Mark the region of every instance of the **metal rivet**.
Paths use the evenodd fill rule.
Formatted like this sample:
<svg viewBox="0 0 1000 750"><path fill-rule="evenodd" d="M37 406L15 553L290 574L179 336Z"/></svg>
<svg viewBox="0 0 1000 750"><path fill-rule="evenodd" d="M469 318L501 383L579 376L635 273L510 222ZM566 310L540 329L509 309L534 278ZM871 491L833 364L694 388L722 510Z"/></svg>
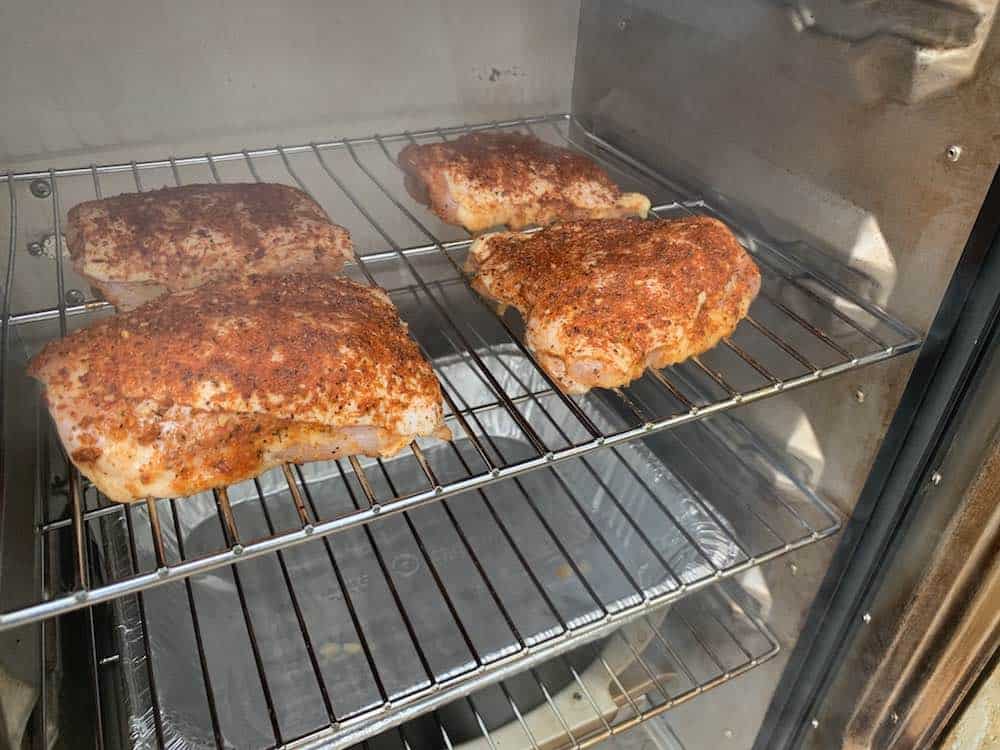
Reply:
<svg viewBox="0 0 1000 750"><path fill-rule="evenodd" d="M88 597L88 591L78 591L75 595L75 599L80 602L86 601Z"/></svg>
<svg viewBox="0 0 1000 750"><path fill-rule="evenodd" d="M793 576L797 575L798 571L798 566L794 562L790 562L788 566L790 571Z"/></svg>
<svg viewBox="0 0 1000 750"><path fill-rule="evenodd" d="M858 388L855 392L855 400L859 403L864 403L866 396L865 392L862 388Z"/></svg>
<svg viewBox="0 0 1000 750"><path fill-rule="evenodd" d="M238 556L243 554L244 548L242 545L237 543L232 546L231 550L233 554Z"/></svg>
<svg viewBox="0 0 1000 750"><path fill-rule="evenodd" d="M898 712L894 711L890 713L890 717L891 721L894 725L899 723L900 718Z"/></svg>
<svg viewBox="0 0 1000 750"><path fill-rule="evenodd" d="M371 511L373 514L377 514L381 513L382 509L381 505L379 504L373 504L371 507Z"/></svg>
<svg viewBox="0 0 1000 750"><path fill-rule="evenodd" d="M313 524L307 522L303 528L305 535L312 535L315 530Z"/></svg>
<svg viewBox="0 0 1000 750"><path fill-rule="evenodd" d="M949 162L957 162L961 157L963 149L959 144L952 144L946 147L945 155Z"/></svg>
<svg viewBox="0 0 1000 750"><path fill-rule="evenodd" d="M814 729L819 727L819 723L818 719L814 718L813 718L810 723L811 725Z"/></svg>
<svg viewBox="0 0 1000 750"><path fill-rule="evenodd" d="M932 484L936 486L940 484L943 478L940 472L936 471L931 474L931 480Z"/></svg>
<svg viewBox="0 0 1000 750"><path fill-rule="evenodd" d="M156 573L158 577L162 578L166 578L169 573L168 568L164 566L157 569Z"/></svg>
<svg viewBox="0 0 1000 750"><path fill-rule="evenodd" d="M816 21L814 14L809 8L805 7L793 8L789 8L789 18L794 29L798 32L802 32L815 25Z"/></svg>
<svg viewBox="0 0 1000 750"><path fill-rule="evenodd" d="M50 196L52 191L51 186L48 180L40 178L32 180L29 186L30 192L37 198L46 198Z"/></svg>
<svg viewBox="0 0 1000 750"><path fill-rule="evenodd" d="M33 241L28 243L27 248L27 252L32 256L37 257L43 254L44 249L42 243L38 241Z"/></svg>
<svg viewBox="0 0 1000 750"><path fill-rule="evenodd" d="M617 26L620 31L624 31L628 29L631 23L630 19L626 18L621 18L618 22Z"/></svg>
<svg viewBox="0 0 1000 750"><path fill-rule="evenodd" d="M872 620L872 618L871 614L866 612L863 616L862 619L865 624L869 624Z"/></svg>
<svg viewBox="0 0 1000 750"><path fill-rule="evenodd" d="M734 736L734 731L730 729L726 729L723 734L728 739L732 739Z"/></svg>
<svg viewBox="0 0 1000 750"><path fill-rule="evenodd" d="M75 289L68 289L65 294L65 300L68 305L80 305L85 301L85 297L82 291Z"/></svg>

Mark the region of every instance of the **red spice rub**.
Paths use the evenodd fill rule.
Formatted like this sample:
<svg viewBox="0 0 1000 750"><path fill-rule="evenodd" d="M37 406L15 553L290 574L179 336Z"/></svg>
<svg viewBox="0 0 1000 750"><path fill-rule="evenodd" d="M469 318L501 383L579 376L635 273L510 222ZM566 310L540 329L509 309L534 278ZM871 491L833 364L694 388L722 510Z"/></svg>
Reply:
<svg viewBox="0 0 1000 750"><path fill-rule="evenodd" d="M463 225L472 232L503 224L515 229L532 224L543 224L556 219L617 217L632 215L645 216L649 208L649 199L635 193L624 193L595 162L578 152L547 143L533 136L517 133L484 132L468 134L449 142L406 146L398 156L399 166L407 173L406 187L416 200L428 204L446 222Z"/></svg>
<svg viewBox="0 0 1000 750"><path fill-rule="evenodd" d="M332 223L320 206L302 191L286 185L255 183L194 185L128 194L79 204L68 211L67 244L74 266L118 306L131 307L165 292L196 287L214 278L262 273L337 272L353 252L348 231Z"/></svg>
<svg viewBox="0 0 1000 750"><path fill-rule="evenodd" d="M313 275L284 275L211 282L195 290L173 294L49 343L33 361L29 371L46 385L48 402L67 450L75 462L113 499L181 495L251 476L284 460L313 460L360 453L391 455L417 435L444 434L440 385L385 293L341 278Z"/></svg>
<svg viewBox="0 0 1000 750"><path fill-rule="evenodd" d="M701 216L670 221L598 220L558 223L531 235L500 233L480 237L470 249L469 268L477 272L474 285L485 295L521 311L527 322L527 342L542 364L567 392L580 393L594 386L610 387L625 384L640 376L646 366L660 368L707 350L733 331L759 290L760 272L729 229L721 221Z"/></svg>

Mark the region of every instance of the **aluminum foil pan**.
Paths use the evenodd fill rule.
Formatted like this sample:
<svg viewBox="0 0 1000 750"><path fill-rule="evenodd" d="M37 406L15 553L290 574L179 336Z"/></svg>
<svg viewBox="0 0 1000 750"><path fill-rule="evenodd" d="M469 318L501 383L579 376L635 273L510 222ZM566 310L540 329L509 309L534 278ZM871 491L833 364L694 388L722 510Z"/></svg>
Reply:
<svg viewBox="0 0 1000 750"><path fill-rule="evenodd" d="M457 524L523 639L530 644L550 637L561 625L524 568L527 564L563 621L572 626L637 602L629 576L650 594L675 585L660 559L682 580L701 580L715 568L729 567L741 558L732 531L706 513L706 500L694 501L692 491L644 444L634 443L593 454L446 500L454 522L439 503L313 542L237 565L227 568L146 591L142 597L164 742L169 749L215 747L215 723L227 748L273 746L275 723L284 741L313 732L330 723L298 620L302 617L331 702L340 718L380 704L380 693L351 616L356 617L389 698L428 686L427 672L439 680L475 667L473 649L485 663L511 652L517 640L455 529ZM133 596L115 603L123 660L128 736L125 743L137 749L157 746L139 599ZM213 498L207 494L176 502L176 523L162 523L168 560L218 547L222 535ZM287 491L279 472L229 489L240 534L248 538L295 525L295 518L259 498ZM351 507L341 471L333 463L314 463L302 468L317 509L331 513ZM544 388L535 370L514 348L490 351L491 370L508 393ZM507 458L528 447L523 433L497 409L478 414L484 429ZM121 573L132 567L123 518L108 517L102 529L107 568ZM436 362L439 374L472 405L487 398L485 387L464 362ZM545 441L560 441L560 422L530 398L521 404L525 418ZM396 489L425 481L411 461L384 462ZM447 445L427 443L425 451L439 473L458 461ZM435 582L427 560L439 574L471 643L471 649ZM139 565L153 560L152 540L136 534ZM258 661L276 712L270 717L259 674ZM240 601L242 595L253 631L254 647ZM660 558L650 552L643 535L658 549ZM203 665L209 676L211 701L205 684Z"/></svg>

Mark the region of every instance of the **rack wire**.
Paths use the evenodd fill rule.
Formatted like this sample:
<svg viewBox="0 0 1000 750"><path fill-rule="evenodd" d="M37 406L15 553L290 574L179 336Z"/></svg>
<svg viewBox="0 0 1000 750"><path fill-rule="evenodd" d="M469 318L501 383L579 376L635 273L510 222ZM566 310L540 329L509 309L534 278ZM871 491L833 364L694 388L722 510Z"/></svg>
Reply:
<svg viewBox="0 0 1000 750"><path fill-rule="evenodd" d="M440 140L483 129L518 129L586 152L606 167L623 186L650 194L658 218L704 212L730 218L706 201L686 194L666 177L581 128L569 115L561 115L163 160L0 175L9 196L9 247L5 284L3 339L4 398L34 398L26 385L11 384L15 355L18 367L42 342L109 312L109 305L98 298L72 303L86 283L64 264L61 220L65 206L104 195L195 182L264 180L290 183L309 191L354 238L359 260L348 272L387 289L443 383L449 425L457 437L454 453L463 453L462 467L438 465L450 451L428 453L432 443L414 442L405 459L420 469L420 482L394 486L382 462L352 459L335 467L356 503L333 517L317 517L303 499L309 484L295 467L284 466L280 478L298 517L295 523L252 537L237 527L225 487L215 491L215 506L226 535L219 548L169 561L159 554L153 566L95 586L87 581L87 542L101 518L125 514L138 534L151 535L161 553L164 510L176 502L147 502L144 508L120 507L99 496L63 458L49 433L39 438L54 459L40 491L36 526L44 557L54 545L70 555L71 585L41 592L33 601L20 601L0 614L0 629L14 627L365 525L377 518L404 513L455 494L565 462L871 364L916 348L921 337L881 308L852 294L845 285L808 267L797 256L737 224L732 225L761 268L764 286L747 319L716 349L679 366L651 372L628 387L573 397L563 395L533 362L523 342L521 322L512 312L501 316L473 292L461 268L471 239L464 231L443 224L405 193L394 152L407 144ZM492 414L512 424L529 449L505 453L490 438L482 423ZM22 248L47 235L56 249L46 282L44 265L13 262ZM540 419L558 422L562 429L544 440L524 411L537 405ZM803 537L782 540L781 552L819 537L830 529L825 522L814 528L806 522ZM528 366L514 378L508 377L513 360ZM475 393L460 383L476 380ZM751 565L767 558L751 555ZM617 417L608 420L609 402Z"/></svg>
<svg viewBox="0 0 1000 750"><path fill-rule="evenodd" d="M471 716L478 731L477 744L483 748L520 747L529 750L570 748L584 750L627 731L751 670L780 653L778 642L763 623L718 591L697 594L665 615L664 619L645 617L632 627L619 628L602 646L585 647L477 693L395 731L402 748L455 746L451 724ZM616 650L633 657L624 674L613 669L607 654ZM535 712L529 712L515 700L514 694L535 694L543 701ZM290 744L297 749L327 747L325 736L319 735ZM611 696L599 697L590 685L593 678L611 688ZM438 742L421 744L427 733L440 738ZM568 688L558 692L550 684L565 682Z"/></svg>
<svg viewBox="0 0 1000 750"><path fill-rule="evenodd" d="M522 672L471 691L442 690L431 706L384 710L380 706L324 726L331 692L300 674L274 687L268 697L278 708L248 702L239 708L270 719L242 722L220 708L242 700L228 693L237 687L233 679L224 684L220 678L231 665L209 664L210 656L199 650L197 661L213 691L179 702L176 683L191 676L171 674L166 664L177 655L164 652L136 656L127 647L107 653L94 643L91 661L105 671L126 671L112 680L95 681L95 706L125 706L133 747L163 747L175 744L222 747L347 748L393 747L406 748L523 748L527 750L571 748L582 750L628 730L741 675L774 657L781 648L765 624L741 602L751 601L738 586L715 586L697 593L675 605L618 628L602 640L579 646ZM288 661L287 653L270 653L266 647L259 661L251 659L262 683L275 679L275 659ZM94 727L97 747L112 738L97 733L114 731L110 721ZM289 716L288 690L296 691L297 721ZM126 686L125 694L109 695L101 684ZM128 671L146 670L148 681L129 679ZM117 621L126 633L135 621L125 616Z"/></svg>
<svg viewBox="0 0 1000 750"><path fill-rule="evenodd" d="M169 707L180 695L200 703L217 745L255 716L271 739L242 743L286 745L321 723L324 740L340 742L422 714L614 632L624 624L654 616L660 605L679 600L776 553L785 545L777 535L808 519L816 526L825 511L788 478L736 423L724 417L662 434L649 446L633 443L496 485L329 539L325 539L117 600L114 606L133 611L118 629L137 690L167 697L150 705L143 730L162 745L173 724ZM100 580L214 544L227 533L214 511L212 496L170 504L163 544L141 533L128 513L101 517L99 553L88 555L90 579ZM243 528L270 531L296 518L292 503L272 503L265 484L259 481L231 488L233 521ZM307 506L318 513L337 503L339 484L308 481ZM388 464L389 475L405 482L406 463ZM233 691L253 704L234 713ZM511 432L497 425L495 442L511 442ZM684 469L670 472L659 460L662 453ZM90 660L94 684L106 657ZM697 455L716 457L715 468L698 462ZM303 717L301 705L308 694L312 705ZM810 543L800 526L797 545ZM230 695L220 711L218 695ZM173 673L171 692L163 673ZM823 537L837 526L829 519Z"/></svg>

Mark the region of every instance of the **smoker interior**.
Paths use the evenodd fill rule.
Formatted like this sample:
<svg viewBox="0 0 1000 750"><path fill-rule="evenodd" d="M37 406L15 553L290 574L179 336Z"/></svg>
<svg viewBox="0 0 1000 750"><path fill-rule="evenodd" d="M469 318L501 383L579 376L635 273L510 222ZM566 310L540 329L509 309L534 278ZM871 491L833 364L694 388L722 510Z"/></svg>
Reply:
<svg viewBox="0 0 1000 750"><path fill-rule="evenodd" d="M46 584L42 597L1 614L6 627L139 591L137 606L112 618L116 631L129 632L139 656L127 658L126 642L113 649L121 663L140 665L124 680L130 741L137 746L169 745L177 732L183 745L277 747L293 738L340 748L595 640L704 586L830 536L840 527L840 517L764 444L724 412L906 353L920 338L881 309L856 297L834 276L806 268L779 248L735 226L763 270L764 291L735 335L712 352L619 389L570 398L558 392L528 356L518 315L500 315L473 292L461 270L469 239L438 222L406 196L393 156L405 143L453 138L457 129L426 132L50 173L53 241L60 252L62 207L91 196L193 182L250 179L283 181L306 189L351 230L360 253L349 274L387 289L445 388L452 444L421 441L397 459L330 462L271 471L258 480L190 498L125 507L108 502L69 466L34 398L42 468L38 515ZM593 154L629 187L654 195L656 217L719 212L708 201L671 192L670 181L624 153L603 148L566 115L505 124ZM63 290L81 283L55 253L55 304L12 311L14 343L25 358L45 339L110 313L101 299L68 305ZM31 180L26 174L7 186L15 207ZM201 693L190 688L200 672Z"/></svg>
<svg viewBox="0 0 1000 750"><path fill-rule="evenodd" d="M102 600L306 540L310 534L332 534L359 523L435 501L450 494L560 462L822 381L908 352L919 344L919 336L875 305L854 296L836 277L810 270L780 248L734 226L763 269L763 291L736 333L713 351L665 371L652 371L627 387L570 398L559 392L527 355L520 318L512 310L501 316L472 290L462 270L469 240L454 228L439 223L406 195L394 153L411 141L454 137L463 127L433 131L237 153L66 171L52 175L52 234L58 238L62 206L109 193L212 180L272 179L302 186L353 232L360 260L348 270L360 280L386 288L425 354L437 363L448 409L447 424L470 451L457 464L430 441L417 441L405 458L412 470L402 483L386 475L380 464L352 459L346 472L357 480L355 508L342 509L335 517L307 517L299 504L299 523L269 532L265 537L242 534L229 523L225 496L216 504L227 533L216 548L177 561L162 559L101 587L88 582L83 545L72 546L74 578L54 585L45 601L23 602L18 610L0 613L0 625L7 627ZM64 491L69 502L54 501L41 509L42 543L46 546L68 534L78 538L102 514L118 512L108 501L82 486L60 462L58 446L51 440L47 448L57 477L70 480ZM593 153L626 184L653 195L658 217L721 212L704 199L672 195L669 180L623 154L599 153ZM59 295L54 306L14 312L13 319L26 356L44 340L108 312L106 303L94 300L69 307ZM528 130L561 145L587 143L565 115L507 124L510 129ZM775 530L775 551L784 551L824 536L830 524L821 516ZM51 282L55 290L82 285L56 255ZM516 447L493 444L483 421L503 424L520 442ZM162 513L144 519L154 537L162 536ZM12 196L30 189L30 173L12 184ZM749 557L760 563L770 554L751 550ZM14 401L31 400L10 388Z"/></svg>
<svg viewBox="0 0 1000 750"><path fill-rule="evenodd" d="M0 61L15 74L0 82L0 237L8 237L3 304L3 511L0 517L0 638L5 690L22 706L31 747L425 747L556 748L589 746L647 719L658 748L674 748L664 717L688 747L750 747L865 479L984 192L997 152L981 124L990 101L962 55L981 52L993 16L934 50L939 35L875 25L870 36L837 35L834 3L815 2L815 25L786 3L452 2L410 8L405 3L283 4L280 14L207 4L129 4L100 0L81 15L19 5L0 26ZM442 381L454 444L421 441L391 461L356 460L285 468L220 492L126 508L110 503L68 466L24 365L43 343L113 312L65 262L62 229L66 211L78 201L170 185L256 180L305 188L353 235L360 259L348 273L386 288ZM517 313L498 315L469 288L462 269L470 238L409 198L394 160L400 148L483 130L517 130L587 153L623 187L650 195L657 218L707 213L727 221L762 269L764 289L735 335L708 354L621 388L568 399L532 364ZM835 745L846 716L834 712L807 741Z"/></svg>

